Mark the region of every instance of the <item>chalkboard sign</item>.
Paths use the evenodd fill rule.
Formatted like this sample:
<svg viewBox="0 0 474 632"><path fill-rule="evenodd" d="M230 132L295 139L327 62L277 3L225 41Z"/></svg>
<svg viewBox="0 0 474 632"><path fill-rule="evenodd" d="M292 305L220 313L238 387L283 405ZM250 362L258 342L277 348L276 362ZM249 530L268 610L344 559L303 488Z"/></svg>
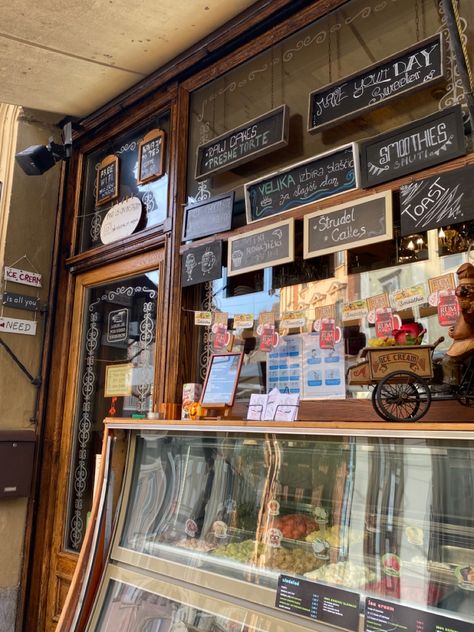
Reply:
<svg viewBox="0 0 474 632"><path fill-rule="evenodd" d="M228 276L231 276L271 266L290 262L294 260L294 219L284 221L273 224L269 227L244 233L229 239L228 248Z"/></svg>
<svg viewBox="0 0 474 632"><path fill-rule="evenodd" d="M275 606L282 610L296 614L318 621L355 632L359 631L359 618L360 594L292 576L280 575L278 583Z"/></svg>
<svg viewBox="0 0 474 632"><path fill-rule="evenodd" d="M400 197L401 211L400 216L402 236L425 231L431 229L474 219L474 165L470 165L463 168L454 170L422 180L405 185L400 188Z"/></svg>
<svg viewBox="0 0 474 632"><path fill-rule="evenodd" d="M401 95L426 87L444 78L444 64L443 39L440 33L360 71L310 93L309 102L308 131L317 132L333 126L343 120L354 118L362 113L382 106Z"/></svg>
<svg viewBox="0 0 474 632"><path fill-rule="evenodd" d="M346 192L359 186L358 161L358 152L356 143L351 143L290 166L246 184L244 189L247 219L248 223L293 209L333 196Z"/></svg>
<svg viewBox="0 0 474 632"><path fill-rule="evenodd" d="M28 295L20 294L9 292L3 292L2 300L2 304L12 308L25 310L30 311L38 311L41 309L40 300L38 297L33 297Z"/></svg>
<svg viewBox="0 0 474 632"><path fill-rule="evenodd" d="M455 106L399 128L377 136L360 144L361 184L363 188L371 187L438 164L466 154L466 147L461 106Z"/></svg>
<svg viewBox="0 0 474 632"><path fill-rule="evenodd" d="M222 277L222 241L217 241L205 245L194 247L186 251L182 257L182 262L181 283L183 287L218 279Z"/></svg>
<svg viewBox="0 0 474 632"><path fill-rule="evenodd" d="M448 631L453 632L472 632L473 627L472 623L419 609L402 605L396 602L391 602L368 596L365 603L365 619L364 632L391 632L398 630L432 632Z"/></svg>
<svg viewBox="0 0 474 632"><path fill-rule="evenodd" d="M233 406L240 373L243 356L243 353L229 353L227 354L213 354L210 359L200 401L201 406L211 408L216 407Z"/></svg>
<svg viewBox="0 0 474 632"><path fill-rule="evenodd" d="M164 130L158 129L154 129L147 133L139 144L139 162L138 183L145 183L156 179L162 176L164 171L165 135Z"/></svg>
<svg viewBox="0 0 474 632"><path fill-rule="evenodd" d="M96 180L96 205L98 206L106 203L118 197L119 169L119 160L117 156L113 155L108 155L98 165Z"/></svg>
<svg viewBox="0 0 474 632"><path fill-rule="evenodd" d="M288 109L286 105L282 105L270 111L201 145L197 149L197 154L195 180L202 180L213 174L230 170L232 168L287 145L288 141Z"/></svg>
<svg viewBox="0 0 474 632"><path fill-rule="evenodd" d="M185 207L183 226L183 241L195 239L225 231L230 230L232 226L232 219L234 200L234 192L226 194L209 199L199 203Z"/></svg>
<svg viewBox="0 0 474 632"><path fill-rule="evenodd" d="M304 258L309 258L361 246L392 239L393 232L392 221L392 204L391 191L366 197L355 201L306 215L304 219Z"/></svg>

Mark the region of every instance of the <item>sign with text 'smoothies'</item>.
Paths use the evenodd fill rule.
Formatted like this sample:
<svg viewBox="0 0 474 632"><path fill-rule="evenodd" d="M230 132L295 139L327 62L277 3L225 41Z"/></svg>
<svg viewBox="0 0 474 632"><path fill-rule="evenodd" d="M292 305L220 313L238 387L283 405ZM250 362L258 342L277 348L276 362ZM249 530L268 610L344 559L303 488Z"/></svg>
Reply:
<svg viewBox="0 0 474 632"><path fill-rule="evenodd" d="M447 161L466 154L466 147L461 106L455 106L404 126L379 135L361 143L360 148L361 184L363 188L371 187Z"/></svg>

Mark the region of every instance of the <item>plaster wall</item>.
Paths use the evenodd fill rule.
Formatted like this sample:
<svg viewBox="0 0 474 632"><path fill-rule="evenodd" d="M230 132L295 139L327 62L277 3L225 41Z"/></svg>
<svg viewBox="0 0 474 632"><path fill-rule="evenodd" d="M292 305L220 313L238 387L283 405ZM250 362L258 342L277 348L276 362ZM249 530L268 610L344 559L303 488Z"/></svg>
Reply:
<svg viewBox="0 0 474 632"><path fill-rule="evenodd" d="M47 144L49 137L57 132L50 115L11 106L0 105L0 177L3 187L0 203L0 264L2 272L1 290L39 297L42 304L47 303L51 268L60 170L59 164L41 176L26 176L16 164L14 158L16 152L33 144ZM20 580L27 512L27 498L0 499L0 632L13 632ZM23 429L36 429L36 424L32 421L36 400L36 391L2 347L0 349L0 430ZM7 317L38 321L36 336L2 333L2 338L34 377L39 374L42 339L46 316L0 305L0 314ZM3 277L4 264L42 273L42 285L39 289L14 283L5 284Z"/></svg>

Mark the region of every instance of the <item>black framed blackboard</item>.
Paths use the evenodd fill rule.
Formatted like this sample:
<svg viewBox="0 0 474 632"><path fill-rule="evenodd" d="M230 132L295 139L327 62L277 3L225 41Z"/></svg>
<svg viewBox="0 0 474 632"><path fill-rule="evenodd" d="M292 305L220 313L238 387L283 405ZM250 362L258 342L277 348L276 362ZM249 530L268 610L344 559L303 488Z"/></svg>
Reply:
<svg viewBox="0 0 474 632"><path fill-rule="evenodd" d="M202 180L213 174L226 171L232 168L287 145L288 141L288 108L285 104L270 111L201 145L197 149L195 180Z"/></svg>
<svg viewBox="0 0 474 632"><path fill-rule="evenodd" d="M138 178L138 183L145 183L161 177L164 172L165 138L165 134L164 130L158 129L154 129L147 133L139 145Z"/></svg>
<svg viewBox="0 0 474 632"><path fill-rule="evenodd" d="M290 166L246 184L244 188L247 222L249 223L333 196L338 195L359 186L358 150L356 143L351 143Z"/></svg>
<svg viewBox="0 0 474 632"><path fill-rule="evenodd" d="M96 180L96 205L99 206L108 202L118 197L119 169L119 158L115 155L108 155L102 160L98 166Z"/></svg>
<svg viewBox="0 0 474 632"><path fill-rule="evenodd" d="M333 126L343 120L354 118L362 113L382 106L401 95L426 87L444 78L444 44L442 34L437 34L360 71L310 93L309 98L308 131L317 132Z"/></svg>
<svg viewBox="0 0 474 632"><path fill-rule="evenodd" d="M271 266L290 262L294 260L294 220L292 218L261 229L247 232L228 239L228 252L227 275L231 276Z"/></svg>
<svg viewBox="0 0 474 632"><path fill-rule="evenodd" d="M213 354L210 358L205 381L202 392L200 402L202 406L211 408L216 407L232 406L234 402L237 387L243 358L243 353L229 353L225 354Z"/></svg>
<svg viewBox="0 0 474 632"><path fill-rule="evenodd" d="M353 202L333 207L304 216L304 258L309 258L392 239L393 235L392 208L392 195L390 190L382 193L362 198Z"/></svg>
<svg viewBox="0 0 474 632"><path fill-rule="evenodd" d="M443 226L474 220L474 164L468 166L404 185L400 189L400 211L401 235L403 236Z"/></svg>
<svg viewBox="0 0 474 632"><path fill-rule="evenodd" d="M455 632L472 632L473 624L469 622L456 619L432 612L405 606L399 603L386 601L375 597L367 597L365 603L365 611L364 632L392 632L398 630L432 632L446 631Z"/></svg>
<svg viewBox="0 0 474 632"><path fill-rule="evenodd" d="M354 632L358 632L359 626L360 595L350 591L287 575L279 575L275 606L279 609L325 623Z"/></svg>
<svg viewBox="0 0 474 632"><path fill-rule="evenodd" d="M365 188L374 186L447 161L466 154L466 145L461 105L458 105L375 137L363 142L359 145L360 153L361 187Z"/></svg>
<svg viewBox="0 0 474 632"><path fill-rule="evenodd" d="M234 200L234 191L185 207L183 226L183 232L182 241L186 241L230 230L232 226L232 219Z"/></svg>
<svg viewBox="0 0 474 632"><path fill-rule="evenodd" d="M217 241L200 246L193 247L183 253L182 258L181 283L183 287L218 279L222 277L222 241Z"/></svg>

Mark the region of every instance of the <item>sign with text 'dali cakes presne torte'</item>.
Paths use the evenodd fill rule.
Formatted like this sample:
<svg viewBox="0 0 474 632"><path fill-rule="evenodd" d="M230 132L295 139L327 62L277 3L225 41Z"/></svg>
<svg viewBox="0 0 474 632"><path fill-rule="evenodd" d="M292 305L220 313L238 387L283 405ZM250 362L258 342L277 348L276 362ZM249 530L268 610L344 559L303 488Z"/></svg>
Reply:
<svg viewBox="0 0 474 632"><path fill-rule="evenodd" d="M356 143L351 143L289 166L244 185L244 190L247 220L248 224L271 216L302 207L311 203L347 192L359 186L359 170L358 149Z"/></svg>
<svg viewBox="0 0 474 632"><path fill-rule="evenodd" d="M197 150L195 180L201 180L218 173L228 171L235 167L287 145L288 141L288 108L285 104L280 106L199 146Z"/></svg>
<svg viewBox="0 0 474 632"><path fill-rule="evenodd" d="M319 132L335 125L344 120L352 119L364 113L383 106L387 103L407 93L427 87L443 79L445 71L443 38L440 33L433 36L338 81L325 86L310 93L309 98L308 131Z"/></svg>

